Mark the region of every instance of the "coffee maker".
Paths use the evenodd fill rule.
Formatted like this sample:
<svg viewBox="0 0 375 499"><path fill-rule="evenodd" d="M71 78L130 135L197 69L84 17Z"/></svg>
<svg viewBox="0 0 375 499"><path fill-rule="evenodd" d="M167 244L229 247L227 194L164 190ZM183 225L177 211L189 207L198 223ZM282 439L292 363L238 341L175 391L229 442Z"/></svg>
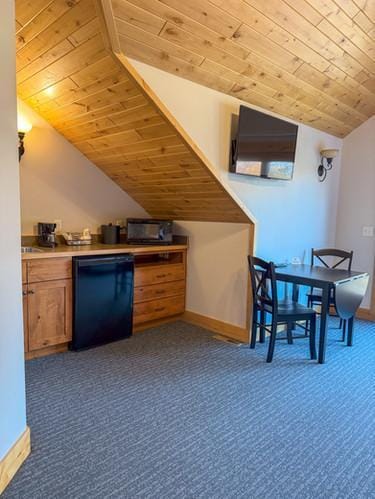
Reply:
<svg viewBox="0 0 375 499"><path fill-rule="evenodd" d="M38 245L40 246L54 248L57 244L55 231L56 227L56 223L38 223Z"/></svg>

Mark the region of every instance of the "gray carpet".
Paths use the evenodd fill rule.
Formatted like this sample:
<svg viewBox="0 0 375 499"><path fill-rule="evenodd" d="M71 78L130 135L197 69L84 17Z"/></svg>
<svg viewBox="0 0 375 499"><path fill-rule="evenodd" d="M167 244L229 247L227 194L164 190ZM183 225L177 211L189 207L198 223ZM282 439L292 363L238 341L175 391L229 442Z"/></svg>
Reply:
<svg viewBox="0 0 375 499"><path fill-rule="evenodd" d="M357 322L354 348L346 347L338 341L340 332L330 329L327 362L324 366L308 360L308 343L302 339L292 345L277 341L273 364L265 364L266 347L260 344L255 351L213 339L209 332L180 322L151 330L124 341L79 353L67 353L27 362L28 422L32 431L33 452L4 494L4 498L301 498L375 498L375 324Z"/></svg>

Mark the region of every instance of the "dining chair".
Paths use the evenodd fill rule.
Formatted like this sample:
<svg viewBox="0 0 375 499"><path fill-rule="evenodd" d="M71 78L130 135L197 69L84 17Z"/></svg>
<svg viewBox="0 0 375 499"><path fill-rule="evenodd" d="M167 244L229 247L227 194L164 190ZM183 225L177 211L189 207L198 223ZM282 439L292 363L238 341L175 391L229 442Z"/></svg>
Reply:
<svg viewBox="0 0 375 499"><path fill-rule="evenodd" d="M335 269L341 266L343 268L350 271L351 269L353 257L353 251L346 251L338 249L329 248L325 249L311 249L311 266L318 262L326 268ZM321 305L322 301L322 289L310 288L310 291L307 295L307 303L308 307L312 307L316 305ZM342 341L345 341L346 331L346 320L340 319L339 328L342 329ZM335 306L335 300L334 291L332 289L329 306Z"/></svg>
<svg viewBox="0 0 375 499"><path fill-rule="evenodd" d="M311 359L316 359L316 314L315 310L293 301L279 301L278 297L274 263L265 261L256 257L248 256L249 269L251 280L253 303L253 315L250 348L254 349L256 344L257 330L259 326L260 334L268 332L270 336L267 358L267 362L271 362L273 358L278 325L286 324L288 329L290 329L290 325L299 321L305 321L309 323L309 337L310 355ZM267 325L265 320L266 314L271 315L272 320L270 325ZM258 320L259 313L261 318Z"/></svg>

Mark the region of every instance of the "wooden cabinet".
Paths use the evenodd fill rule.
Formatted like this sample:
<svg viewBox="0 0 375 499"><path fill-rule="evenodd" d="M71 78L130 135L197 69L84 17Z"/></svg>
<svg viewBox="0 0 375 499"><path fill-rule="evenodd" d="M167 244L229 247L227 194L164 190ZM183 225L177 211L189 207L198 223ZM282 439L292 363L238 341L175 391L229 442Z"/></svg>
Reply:
<svg viewBox="0 0 375 499"><path fill-rule="evenodd" d="M69 342L72 338L72 257L52 257L50 258L35 258L22 261L23 291L23 310L26 359L66 350ZM165 249L160 253L153 251L135 254L134 295L133 320L134 331L140 330L182 314L185 309L186 265L186 249L176 250Z"/></svg>
<svg viewBox="0 0 375 499"><path fill-rule="evenodd" d="M60 280L41 282L28 285L28 302L27 306L28 310L28 345L29 351L32 351L51 346L66 343L72 339L72 319L71 314L72 292L72 282L70 278L65 280Z"/></svg>
<svg viewBox="0 0 375 499"><path fill-rule="evenodd" d="M27 262L23 261L22 264L22 284L28 283L27 282Z"/></svg>
<svg viewBox="0 0 375 499"><path fill-rule="evenodd" d="M51 258L47 259L37 259L23 262L23 289L24 338L26 358L31 358L66 349L68 343L72 337L72 287L71 258Z"/></svg>
<svg viewBox="0 0 375 499"><path fill-rule="evenodd" d="M186 265L186 251L173 252L157 255L144 256L140 259L135 258L134 293L133 324L136 330L143 329L153 322L171 318L183 313L185 309Z"/></svg>
<svg viewBox="0 0 375 499"><path fill-rule="evenodd" d="M26 354L29 350L28 343L28 298L27 300L28 294L28 289L27 285L23 285L22 287L23 301L23 313L24 335L24 350Z"/></svg>

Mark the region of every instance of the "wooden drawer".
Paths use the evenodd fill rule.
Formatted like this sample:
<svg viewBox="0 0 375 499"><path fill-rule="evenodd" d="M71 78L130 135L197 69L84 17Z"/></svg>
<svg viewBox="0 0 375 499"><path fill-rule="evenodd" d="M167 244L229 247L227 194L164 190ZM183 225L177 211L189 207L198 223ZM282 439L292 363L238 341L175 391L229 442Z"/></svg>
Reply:
<svg viewBox="0 0 375 499"><path fill-rule="evenodd" d="M136 287L134 290L134 303L137 303L152 300L169 297L181 295L185 294L185 280L175 281L153 285Z"/></svg>
<svg viewBox="0 0 375 499"><path fill-rule="evenodd" d="M135 325L170 316L176 315L184 312L185 306L185 297L183 295L170 298L166 298L135 304L133 312L133 324Z"/></svg>
<svg viewBox="0 0 375 499"><path fill-rule="evenodd" d="M134 282L135 287L155 284L173 281L185 280L185 268L183 262L178 264L163 265L144 267L135 267Z"/></svg>
<svg viewBox="0 0 375 499"><path fill-rule="evenodd" d="M72 277L72 262L71 258L46 258L44 259L28 261L28 283L47 281L62 279L68 279Z"/></svg>

